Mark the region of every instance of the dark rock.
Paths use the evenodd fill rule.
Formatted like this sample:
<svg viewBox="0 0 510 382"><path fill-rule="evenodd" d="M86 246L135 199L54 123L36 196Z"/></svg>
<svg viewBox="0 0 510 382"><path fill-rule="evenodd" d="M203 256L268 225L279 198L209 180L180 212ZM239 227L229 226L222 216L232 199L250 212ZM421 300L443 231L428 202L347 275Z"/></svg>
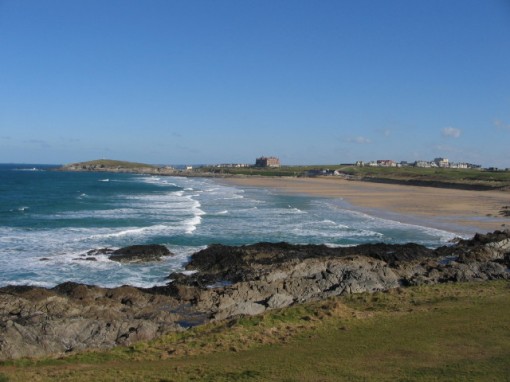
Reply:
<svg viewBox="0 0 510 382"><path fill-rule="evenodd" d="M510 206L503 206L501 209L499 214L504 217L510 217Z"/></svg>
<svg viewBox="0 0 510 382"><path fill-rule="evenodd" d="M405 262L434 257L434 250L415 244L396 245L380 244L370 244L344 248L332 248L322 245L294 245L286 243L260 243L252 245L233 247L216 244L194 254L186 268L199 271L193 275L172 274L174 296L185 301L194 301L202 310L211 311L214 319L220 319L262 309L284 307L294 303L320 299L341 294L383 290L400 286L399 277L391 268L400 262ZM210 288L226 282L227 286L220 288Z"/></svg>
<svg viewBox="0 0 510 382"><path fill-rule="evenodd" d="M193 275L172 274L172 295L179 299L197 304L200 309L211 312L215 320L246 313L249 309L258 310L262 306L270 309L287 306L293 303L314 300L342 294L379 291L406 285L432 284L442 282L484 280L510 277L506 264L510 257L510 241L508 232L496 232L484 235L477 235L469 240L460 240L455 244L433 250L417 244L392 245L382 243L361 245L344 248L331 248L321 245L293 245L286 243L264 243L235 247L216 244L194 254L186 268L198 271ZM217 288L221 283L225 283L225 287Z"/></svg>
<svg viewBox="0 0 510 382"><path fill-rule="evenodd" d="M164 256L169 256L173 254L164 246L156 244L151 244L149 245L135 245L121 248L112 252L111 256L108 258L111 260L121 262L143 262L158 261Z"/></svg>
<svg viewBox="0 0 510 382"><path fill-rule="evenodd" d="M187 267L197 272L192 274L172 273L168 285L144 289L127 286L111 289L68 282L49 289L26 286L11 286L0 288L0 359L47 355L93 348L103 349L144 339L150 339L169 331L178 330L210 320L228 319L241 315L259 314L268 309L283 308L293 304L353 293L382 291L403 286L500 279L510 279L510 231L495 231L433 250L416 244L393 245L381 243L342 248L332 248L322 245L293 245L286 243L261 243L237 247L213 245L193 255ZM86 258L101 254L108 254L124 261L152 261L171 254L165 246L133 246L114 251L106 248L87 253Z"/></svg>
<svg viewBox="0 0 510 382"><path fill-rule="evenodd" d="M480 233L475 234L472 239L464 240L460 241L460 245L468 246L472 247L495 242L499 242L506 239L510 238L510 230L501 231L497 230L491 233L482 234Z"/></svg>
<svg viewBox="0 0 510 382"><path fill-rule="evenodd" d="M435 250L435 253L439 256L457 256L457 260L462 263L482 261L504 261L505 255L510 252L510 231L506 230L507 231L496 231L492 233L482 234L475 234L472 239L465 240L461 240L454 246L441 247Z"/></svg>
<svg viewBox="0 0 510 382"><path fill-rule="evenodd" d="M410 243L399 245L395 245L380 243L375 244L367 244L346 248L347 252L353 252L359 255L370 257L384 261L390 266L394 266L400 262L406 262L423 259L431 257L435 257L434 251L431 249L418 244Z"/></svg>
<svg viewBox="0 0 510 382"><path fill-rule="evenodd" d="M367 244L350 247L331 248L324 245L294 245L286 243L257 243L257 244L235 247L216 244L194 254L187 265L187 269L196 270L200 272L187 278L189 283L193 282L196 285L206 285L222 281L238 282L252 280L258 277L259 270L269 266L274 268L290 261L301 261L311 258L341 258L357 256L364 256L384 261L393 266L399 262L421 259L435 256L433 250L420 245L411 243L402 245L386 244L382 243L374 244Z"/></svg>
<svg viewBox="0 0 510 382"><path fill-rule="evenodd" d="M81 256L90 256L107 255L111 254L115 251L109 248L101 248L99 249L94 249L90 250L84 255Z"/></svg>

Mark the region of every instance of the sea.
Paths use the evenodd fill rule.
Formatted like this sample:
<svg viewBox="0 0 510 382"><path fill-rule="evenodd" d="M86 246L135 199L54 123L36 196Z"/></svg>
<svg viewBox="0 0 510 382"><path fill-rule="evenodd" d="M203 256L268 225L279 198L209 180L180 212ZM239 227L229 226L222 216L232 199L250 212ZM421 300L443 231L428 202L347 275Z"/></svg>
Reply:
<svg viewBox="0 0 510 382"><path fill-rule="evenodd" d="M109 173L69 172L51 171L54 166L33 164L0 164L0 285L31 285L49 287L68 281L111 287L126 285L149 287L166 284L170 273L182 270L191 255L211 244L240 245L262 242L288 242L298 244L325 244L329 246L348 246L372 242L401 243L413 242L432 247L444 245L458 235L454 232L401 222L396 219L377 217L349 206L340 197L336 199L301 195L290 195L263 188L233 186L214 178L172 177ZM142 264L123 264L109 260L107 255L87 255L88 251L104 248L116 249L130 244L165 244L174 255L157 262Z"/></svg>

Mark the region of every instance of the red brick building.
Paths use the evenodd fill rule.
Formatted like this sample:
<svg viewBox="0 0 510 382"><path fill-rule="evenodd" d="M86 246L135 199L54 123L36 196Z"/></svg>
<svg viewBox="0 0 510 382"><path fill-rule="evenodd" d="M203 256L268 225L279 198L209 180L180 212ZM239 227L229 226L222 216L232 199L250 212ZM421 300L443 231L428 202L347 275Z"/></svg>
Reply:
<svg viewBox="0 0 510 382"><path fill-rule="evenodd" d="M261 157L256 159L255 167L280 167L280 162L279 158L275 157Z"/></svg>

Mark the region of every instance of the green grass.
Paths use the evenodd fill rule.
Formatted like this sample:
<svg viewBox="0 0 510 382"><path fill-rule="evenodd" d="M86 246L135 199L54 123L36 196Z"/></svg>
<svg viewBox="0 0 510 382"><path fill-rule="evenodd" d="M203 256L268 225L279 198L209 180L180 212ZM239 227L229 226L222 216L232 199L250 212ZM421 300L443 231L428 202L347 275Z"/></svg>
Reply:
<svg viewBox="0 0 510 382"><path fill-rule="evenodd" d="M396 168L374 167L361 167L352 166L342 168L342 171L349 174L362 177L377 177L399 179L408 179L453 182L478 181L485 182L510 182L510 171L488 171L477 169L461 169L439 168L428 168L406 167Z"/></svg>
<svg viewBox="0 0 510 382"><path fill-rule="evenodd" d="M219 174L257 176L303 176L307 171L314 170L324 170L326 169L335 170L358 179L371 180L376 179L394 181L402 183L416 181L422 182L423 184L464 185L468 185L481 186L495 189L510 186L510 171L488 171L477 169L422 168L412 167L404 167L398 168L394 167L359 167L351 165L316 165L312 166L283 166L277 169L271 168L225 168L203 167L195 170L199 172L209 172Z"/></svg>
<svg viewBox="0 0 510 382"><path fill-rule="evenodd" d="M206 325L181 333L170 334L159 339L105 352L88 352L61 359L29 360L7 362L0 366L0 380L19 381L271 381L509 381L510 370L510 282L495 282L460 284L449 284L402 289L384 293L354 295L296 306L254 317L243 317L232 321Z"/></svg>
<svg viewBox="0 0 510 382"><path fill-rule="evenodd" d="M284 166L277 168L262 168L256 167L236 168L232 168L202 167L195 169L199 172L206 172L218 174L238 175L255 176L302 176L306 171L314 169L330 168L333 169L337 166L333 165L331 167L323 166Z"/></svg>

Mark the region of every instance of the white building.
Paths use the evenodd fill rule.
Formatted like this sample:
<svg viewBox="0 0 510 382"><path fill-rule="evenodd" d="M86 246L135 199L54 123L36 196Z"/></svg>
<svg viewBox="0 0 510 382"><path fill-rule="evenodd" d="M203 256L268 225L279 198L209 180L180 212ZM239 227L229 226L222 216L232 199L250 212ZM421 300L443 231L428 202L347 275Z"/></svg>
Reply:
<svg viewBox="0 0 510 382"><path fill-rule="evenodd" d="M449 167L449 160L446 158L436 158L435 157L434 162L438 167L445 168Z"/></svg>

